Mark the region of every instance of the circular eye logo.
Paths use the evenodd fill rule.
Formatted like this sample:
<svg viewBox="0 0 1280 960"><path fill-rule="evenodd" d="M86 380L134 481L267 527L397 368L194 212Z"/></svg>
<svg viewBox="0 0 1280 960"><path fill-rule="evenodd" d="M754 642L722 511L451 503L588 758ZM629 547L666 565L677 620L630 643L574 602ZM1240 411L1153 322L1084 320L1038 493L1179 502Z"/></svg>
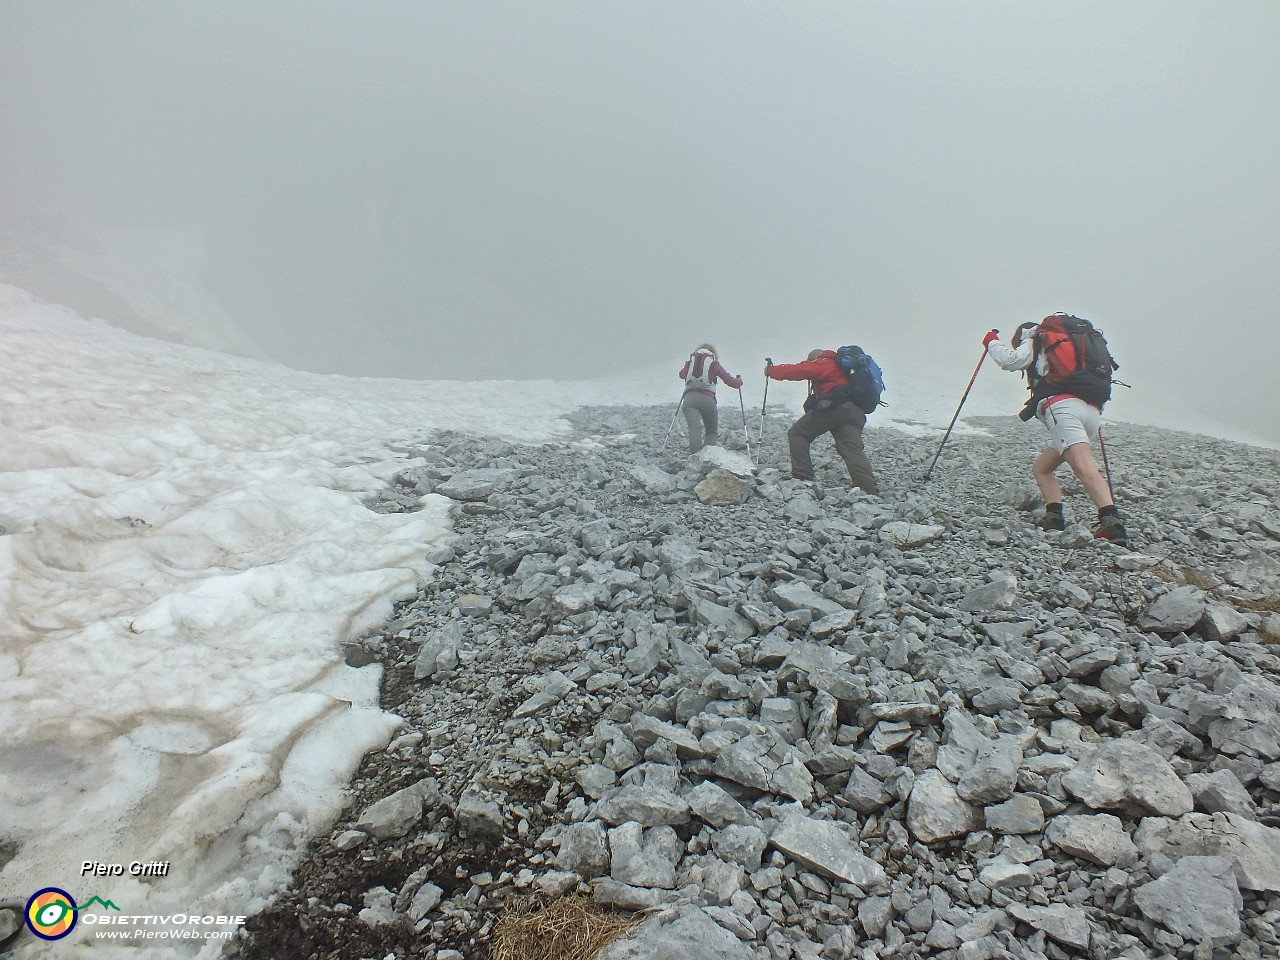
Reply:
<svg viewBox="0 0 1280 960"><path fill-rule="evenodd" d="M45 940L58 940L70 933L77 923L77 906L71 895L60 889L51 887L42 889L33 894L26 906L26 923L31 932Z"/></svg>

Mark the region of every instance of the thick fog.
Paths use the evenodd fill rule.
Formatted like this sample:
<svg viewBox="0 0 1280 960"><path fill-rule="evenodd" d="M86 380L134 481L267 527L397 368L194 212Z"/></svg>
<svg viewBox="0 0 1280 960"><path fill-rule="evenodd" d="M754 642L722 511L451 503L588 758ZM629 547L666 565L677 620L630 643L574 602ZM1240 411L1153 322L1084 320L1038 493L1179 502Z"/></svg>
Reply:
<svg viewBox="0 0 1280 960"><path fill-rule="evenodd" d="M5 0L0 18L0 280L115 323L324 372L414 378L576 378L682 359L697 341L711 340L758 380L759 355L796 360L811 346L915 342L929 356L954 356L959 390L979 353L981 332L1066 309L1106 329L1127 380L1277 440L1280 276L1280 3L1255 2L667 2L245 0L182 4L168 0Z"/></svg>

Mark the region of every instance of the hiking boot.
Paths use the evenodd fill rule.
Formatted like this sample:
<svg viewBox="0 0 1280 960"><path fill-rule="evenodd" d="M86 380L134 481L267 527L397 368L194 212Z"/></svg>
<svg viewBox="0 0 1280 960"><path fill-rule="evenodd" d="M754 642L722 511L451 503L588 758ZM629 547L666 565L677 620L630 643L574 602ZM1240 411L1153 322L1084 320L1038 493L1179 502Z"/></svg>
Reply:
<svg viewBox="0 0 1280 960"><path fill-rule="evenodd" d="M1095 539L1105 540L1123 546L1127 545L1127 532L1120 518L1115 515L1110 515L1100 519L1099 524L1093 535Z"/></svg>
<svg viewBox="0 0 1280 960"><path fill-rule="evenodd" d="M1046 511L1042 517L1035 524L1040 528L1047 531L1061 531L1065 530L1065 521L1063 513L1059 511Z"/></svg>
<svg viewBox="0 0 1280 960"><path fill-rule="evenodd" d="M790 476L792 480L809 483L814 481L814 477L811 475L807 475L799 473L794 473Z"/></svg>

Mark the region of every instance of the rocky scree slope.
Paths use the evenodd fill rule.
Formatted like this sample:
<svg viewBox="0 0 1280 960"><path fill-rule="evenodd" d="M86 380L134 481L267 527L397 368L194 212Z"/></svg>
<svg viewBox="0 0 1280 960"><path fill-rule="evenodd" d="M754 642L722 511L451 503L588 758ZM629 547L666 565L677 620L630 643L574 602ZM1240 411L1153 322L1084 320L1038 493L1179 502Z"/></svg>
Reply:
<svg viewBox="0 0 1280 960"><path fill-rule="evenodd" d="M657 407L580 410L574 440L529 448L445 433L406 452L410 465L373 508L411 510L427 492L454 498L455 539L432 554L439 571L380 633L349 648L351 663L384 663L384 706L404 718L403 732L358 772L347 816L314 844L291 889L250 923L228 957L489 958L495 924L516 897L579 894L650 919L603 958L793 958L1254 958L1280 955L1280 617L1279 456L1274 451L1121 424L1107 428L1111 468L1135 550L1092 542L1084 521L1059 534L1035 529L1029 468L1042 434L1014 419L981 421L988 434L952 438L927 488L917 486L937 442L870 428L866 447L885 487L880 498L852 492L828 439L817 441L818 485L786 479L785 419L769 419L760 475L743 477L741 449L683 457L681 435L662 445L668 414ZM1091 522L1087 498L1068 480L1068 513Z"/></svg>

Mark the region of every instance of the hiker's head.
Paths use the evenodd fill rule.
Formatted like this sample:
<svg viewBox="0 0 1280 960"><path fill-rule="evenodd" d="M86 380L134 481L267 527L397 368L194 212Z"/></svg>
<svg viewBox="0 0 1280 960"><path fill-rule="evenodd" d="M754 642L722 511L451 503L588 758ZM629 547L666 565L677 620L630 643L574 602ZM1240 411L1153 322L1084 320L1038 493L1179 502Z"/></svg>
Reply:
<svg viewBox="0 0 1280 960"><path fill-rule="evenodd" d="M825 351L818 349L814 349L809 352L807 356L807 360L815 360L822 356Z"/></svg>
<svg viewBox="0 0 1280 960"><path fill-rule="evenodd" d="M1015 331L1011 339L1011 346L1015 349L1018 347L1026 335L1040 325L1034 322L1027 322L1020 325Z"/></svg>
<svg viewBox="0 0 1280 960"><path fill-rule="evenodd" d="M695 348L694 353L702 352L706 352L711 354L713 358L718 358L718 354L714 346L708 343L701 343Z"/></svg>

